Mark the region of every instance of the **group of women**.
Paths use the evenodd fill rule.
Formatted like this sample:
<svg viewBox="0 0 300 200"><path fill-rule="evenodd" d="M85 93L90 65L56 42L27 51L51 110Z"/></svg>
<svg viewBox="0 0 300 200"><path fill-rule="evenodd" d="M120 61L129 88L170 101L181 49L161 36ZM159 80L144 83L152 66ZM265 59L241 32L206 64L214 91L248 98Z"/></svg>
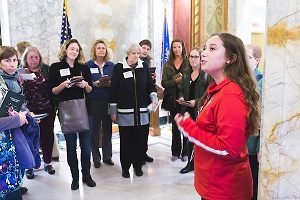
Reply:
<svg viewBox="0 0 300 200"><path fill-rule="evenodd" d="M196 48L191 50L187 57L183 41L179 39L172 40L169 58L163 69L162 85L173 97L170 110L172 120L172 162L180 158L184 161L189 160L188 164L180 173L185 173L195 168L195 188L203 199L252 199L252 182L246 144L247 138L259 128L259 113L258 102L259 96L256 90L256 85L249 67L243 42L237 37L228 33L213 34L208 40L202 53ZM101 40L96 41L92 49L92 60L85 64L80 43L75 39L71 39L62 46L59 56L60 62L52 64L47 77L40 64L35 68L28 67L29 72L35 73L39 87L35 89L45 92L33 100L28 99L28 104L35 113L49 113L48 120L52 120L55 115L53 100L49 97L55 95L59 102L75 99L81 99L86 97L88 106L91 106L90 119L92 138L88 132L77 132L65 134L67 149L67 159L72 175L71 189L76 191L79 187L79 173L76 146L78 136L81 149L82 182L91 187L97 186L90 173L91 162L90 155L93 151L94 167L100 167L101 156L97 147L98 141L99 126L102 126L104 141L110 141L103 146L103 161L112 166L111 154L111 126L105 127L108 123L114 122L118 124L120 135L120 157L123 177L127 179L130 175L128 170L132 164L137 177L143 175L142 166L145 156L144 138L146 134L138 134L148 131L149 117L147 106L151 103L157 103L157 96L148 67L139 59L141 51L139 44L133 44L128 48L126 57L119 63L114 66L106 57L107 51L105 43ZM50 175L53 168L46 167L51 145L44 144L41 138L42 149L45 154L45 169ZM35 87L25 81L23 85L31 96ZM70 78L81 75L84 79L74 84L70 84ZM20 120L19 126L25 123L21 112L16 114ZM43 133L43 123L50 123L41 120L41 136ZM31 58L33 63L35 56L28 54L27 59ZM45 83L46 79L49 91L45 91ZM185 137L182 144L181 140L181 132ZM104 81L100 80L106 76L110 77ZM32 50L36 54L41 58L38 51ZM2 58L0 53L0 61L11 58ZM1 128L1 132L11 127ZM212 83L208 86L211 78ZM90 142L96 140L94 144ZM53 130L50 126L52 135Z"/></svg>

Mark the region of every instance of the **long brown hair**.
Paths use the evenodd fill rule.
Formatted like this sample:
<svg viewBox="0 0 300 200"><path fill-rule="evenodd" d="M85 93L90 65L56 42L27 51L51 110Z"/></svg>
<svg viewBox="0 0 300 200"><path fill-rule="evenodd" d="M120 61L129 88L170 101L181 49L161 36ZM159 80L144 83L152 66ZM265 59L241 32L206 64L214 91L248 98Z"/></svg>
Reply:
<svg viewBox="0 0 300 200"><path fill-rule="evenodd" d="M170 51L168 59L167 63L168 62L170 62L172 65L175 59L175 55L173 51L173 45L176 41L177 42L181 43L182 49L182 54L181 54L183 58L184 61L187 57L186 54L186 50L185 45L183 41L184 40L178 39L180 38L175 38L171 43Z"/></svg>
<svg viewBox="0 0 300 200"><path fill-rule="evenodd" d="M67 41L61 46L60 51L58 55L58 57L60 61L65 60L67 56L66 51L66 50L69 46L70 44L75 43L79 46L79 54L75 60L75 62L77 61L78 63L83 64L85 63L84 54L83 56L82 48L78 41L75 39L71 39Z"/></svg>
<svg viewBox="0 0 300 200"><path fill-rule="evenodd" d="M254 80L253 74L250 69L248 65L248 61L246 55L245 47L241 39L231 34L227 33L218 33L210 36L210 37L215 36L219 36L222 41L223 41L223 45L225 49L225 53L227 57L231 60L229 64L226 65L224 72L226 77L239 85L242 89L244 93L245 100L249 107L248 119L247 120L250 134L254 134L257 133L260 125L260 119L259 98L259 94L257 90L256 83Z"/></svg>

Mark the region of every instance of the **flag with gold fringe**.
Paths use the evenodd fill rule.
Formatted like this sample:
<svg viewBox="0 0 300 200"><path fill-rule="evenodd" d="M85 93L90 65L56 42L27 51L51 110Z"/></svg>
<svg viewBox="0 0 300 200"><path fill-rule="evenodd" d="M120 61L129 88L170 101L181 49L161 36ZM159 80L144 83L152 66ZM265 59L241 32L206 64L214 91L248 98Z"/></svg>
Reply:
<svg viewBox="0 0 300 200"><path fill-rule="evenodd" d="M62 21L61 34L61 39L60 43L61 45L66 41L71 39L72 37L71 27L69 22L68 15L68 0L64 0L63 9Z"/></svg>

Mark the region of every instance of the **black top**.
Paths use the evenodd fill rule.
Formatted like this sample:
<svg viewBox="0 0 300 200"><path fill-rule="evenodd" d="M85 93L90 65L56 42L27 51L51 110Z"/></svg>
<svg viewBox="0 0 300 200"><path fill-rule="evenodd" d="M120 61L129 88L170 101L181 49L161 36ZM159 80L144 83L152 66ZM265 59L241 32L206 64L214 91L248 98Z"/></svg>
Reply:
<svg viewBox="0 0 300 200"><path fill-rule="evenodd" d="M52 64L50 68L49 75L49 86L51 90L69 78L69 79L75 76L80 76L82 75L85 81L87 81L90 86L92 86L91 72L88 66L84 64L82 64L75 62L73 68L69 66L69 65L64 59L63 61L55 63ZM67 88L63 89L57 96L59 97L59 101L65 101L75 99L83 99L84 97L85 89L83 88L78 87L74 86L75 87ZM67 73L63 73L62 69L66 69Z"/></svg>
<svg viewBox="0 0 300 200"><path fill-rule="evenodd" d="M190 79L190 85L189 100L191 100L195 99L196 88L196 84L198 80L200 73L197 78L193 81L194 80ZM196 109L193 107L188 107L187 110L188 112L195 121L196 115Z"/></svg>

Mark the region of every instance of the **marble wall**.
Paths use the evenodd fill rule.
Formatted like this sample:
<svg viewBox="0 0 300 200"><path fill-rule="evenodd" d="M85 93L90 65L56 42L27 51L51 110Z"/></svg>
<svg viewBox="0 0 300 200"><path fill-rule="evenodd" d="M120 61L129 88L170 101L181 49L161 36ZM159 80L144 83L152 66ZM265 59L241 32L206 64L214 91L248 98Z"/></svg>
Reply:
<svg viewBox="0 0 300 200"><path fill-rule="evenodd" d="M300 199L300 108L300 65L299 61L300 55L300 2L296 0L288 0L283 3L279 0L267 1L267 16L266 20L267 32L266 56L264 77L262 122L261 147L262 157L260 171L259 196L261 200L278 199Z"/></svg>
<svg viewBox="0 0 300 200"><path fill-rule="evenodd" d="M71 26L73 37L78 39L83 48L86 59L89 59L90 53L90 47L95 39L104 38L108 41L108 45L113 56L113 61L118 63L125 55L126 49L132 42L136 43L143 39L147 38L151 40L153 44L152 53L154 60L154 65L160 67L162 33L163 29L163 19L164 7L167 7L167 15L169 26L169 34L172 36L173 4L173 0L158 1L148 0L128 0L124 1L112 0L101 0L75 1L69 0L69 19ZM61 23L63 0L45 0L41 1L31 0L1 0L1 6L5 1L5 7L0 6L1 14L0 13L3 27L1 25L5 45L15 46L17 42L26 40L32 43L40 49L46 63L51 63L58 60L57 55L60 45L60 39Z"/></svg>

